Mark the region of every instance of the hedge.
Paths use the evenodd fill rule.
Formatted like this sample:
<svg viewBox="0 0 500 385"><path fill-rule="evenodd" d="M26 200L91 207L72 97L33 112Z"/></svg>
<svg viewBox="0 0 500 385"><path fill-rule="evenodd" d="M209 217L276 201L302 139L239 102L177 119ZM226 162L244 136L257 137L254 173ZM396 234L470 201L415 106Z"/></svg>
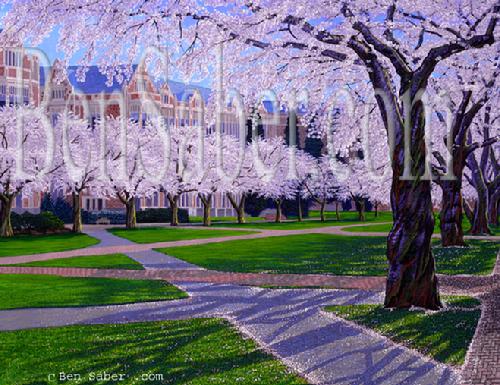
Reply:
<svg viewBox="0 0 500 385"><path fill-rule="evenodd" d="M27 212L22 213L24 214L11 213L11 221L14 232L19 233L34 233L32 232L41 233L54 232L64 230L64 222L60 220L57 216L50 212L43 212L39 214L34 214Z"/></svg>
<svg viewBox="0 0 500 385"><path fill-rule="evenodd" d="M150 208L152 209L138 210L136 214L137 223L167 223L171 221L171 208ZM126 224L126 214L122 211L103 211L95 213L82 210L82 220L84 224L95 224L100 219L107 218L110 222L110 224ZM187 210L183 209L178 210L179 223L189 223L189 215Z"/></svg>

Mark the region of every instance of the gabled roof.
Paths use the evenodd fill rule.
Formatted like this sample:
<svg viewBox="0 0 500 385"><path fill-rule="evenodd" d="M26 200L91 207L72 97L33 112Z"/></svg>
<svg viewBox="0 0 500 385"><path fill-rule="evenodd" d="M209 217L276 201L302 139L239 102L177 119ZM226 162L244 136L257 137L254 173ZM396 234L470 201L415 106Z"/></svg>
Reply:
<svg viewBox="0 0 500 385"><path fill-rule="evenodd" d="M84 83L77 80L77 72L78 66L70 66L67 71L69 81L76 91L83 94L97 94L103 92L110 93L122 90L124 85L128 83L133 75L131 75L129 79L125 79L123 83L119 83L115 80L111 86L107 86L107 76L102 74L97 66L89 66ZM196 90L199 91L205 103L207 102L211 92L209 88L194 84L187 84L176 81L168 80L167 82L171 92L175 95L178 100L185 100L191 97ZM43 87L46 81L46 72L51 69L46 67L40 67L40 85ZM152 79L158 90L165 84L165 81L156 81ZM133 71L137 70L137 65L133 65Z"/></svg>
<svg viewBox="0 0 500 385"><path fill-rule="evenodd" d="M185 100L191 97L197 91L199 91L205 103L207 103L211 93L211 89L195 84L188 84L171 80L167 81L168 86L172 93L179 101ZM160 80L158 81L154 81L154 83L158 89L165 85L165 81Z"/></svg>
<svg viewBox="0 0 500 385"><path fill-rule="evenodd" d="M97 94L102 92L109 93L116 91L120 91L129 79L126 79L124 83L113 82L111 86L106 85L107 81L107 77L100 72L98 66L89 66L85 77L85 81L83 82L78 81L77 74L78 66L70 66L67 70L68 80L77 92L85 94ZM51 68L45 67L40 67L40 85L45 87L46 77L46 71L48 76L49 75L48 71L51 71ZM133 68L134 72L135 68Z"/></svg>

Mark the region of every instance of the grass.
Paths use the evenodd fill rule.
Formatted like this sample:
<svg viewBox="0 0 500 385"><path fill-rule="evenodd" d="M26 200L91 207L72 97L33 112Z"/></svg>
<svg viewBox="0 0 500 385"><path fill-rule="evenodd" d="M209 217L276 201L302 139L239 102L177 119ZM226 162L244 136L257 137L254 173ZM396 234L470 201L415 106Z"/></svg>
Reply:
<svg viewBox="0 0 500 385"><path fill-rule="evenodd" d="M225 216L221 217L211 217L211 219L213 223L220 222L237 222L237 217L229 216ZM258 217L246 216L245 219L246 222L255 222L264 221L265 219L266 218ZM189 219L189 223L202 223L203 221L203 217L201 216L190 216Z"/></svg>
<svg viewBox="0 0 500 385"><path fill-rule="evenodd" d="M380 305L355 305L329 306L325 310L333 312L338 316L365 326L372 329L396 342L401 343L432 357L441 362L454 365L459 365L463 364L468 347L473 337L480 316L479 301L466 297L444 298L448 302L445 310L437 312L426 312L422 310L391 310L385 309Z"/></svg>
<svg viewBox="0 0 500 385"><path fill-rule="evenodd" d="M62 233L64 234L40 235L21 235L10 238L0 238L0 257L14 256L34 254L63 251L84 248L99 243L99 240L84 234Z"/></svg>
<svg viewBox="0 0 500 385"><path fill-rule="evenodd" d="M92 382L90 373L125 373L124 381L115 383L140 385L153 384L186 384L195 385L218 384L269 384L290 385L307 384L304 380L293 374L281 363L270 355L260 350L252 340L243 338L225 321L217 319L195 319L191 320L123 324L75 326L4 332L0 333L0 383L4 385L37 384L55 384L59 381L46 382L51 373L77 373L81 375L81 384L113 382ZM141 378L143 374L154 376L148 381Z"/></svg>
<svg viewBox="0 0 500 385"><path fill-rule="evenodd" d="M84 268L107 269L144 270L143 266L134 260L123 254L110 254L108 255L84 256L65 258L61 258L42 261L38 261L12 265L8 266L20 266L43 267L65 267Z"/></svg>
<svg viewBox="0 0 500 385"><path fill-rule="evenodd" d="M214 224L215 227L228 227L241 228L264 229L286 230L315 228L329 226L341 226L353 224L368 223L372 223L392 221L392 214L389 212L380 212L377 218L374 213L368 212L366 214L366 221L364 222L359 221L357 212L341 212L340 214L341 220L335 220L335 212L326 212L326 221L322 223L319 219L319 213L316 217L316 211L310 211L310 218L306 218L301 222L291 220L280 223L270 222L247 223L243 224L233 223L224 223Z"/></svg>
<svg viewBox="0 0 500 385"><path fill-rule="evenodd" d="M135 280L104 278L87 278L64 277L44 275L14 274L1 274L0 279L0 306L1 310L18 308L51 307L83 306L117 304L178 299L188 297L185 293L173 286L162 281L150 280Z"/></svg>
<svg viewBox="0 0 500 385"><path fill-rule="evenodd" d="M175 241L195 239L202 239L220 237L251 234L254 233L250 231L232 230L221 230L201 229L179 228L157 227L148 227L129 230L118 228L109 229L110 232L115 235L129 240L134 242L143 244L159 242Z"/></svg>
<svg viewBox="0 0 500 385"><path fill-rule="evenodd" d="M160 251L208 269L239 272L258 272L304 274L369 275L384 276L387 270L385 237L361 237L324 234L302 234L300 235L285 236L246 240L241 240L190 246L165 248ZM434 247L438 272L445 274L490 274L495 263L498 246L494 242L480 241L469 241L470 248L442 248L438 246Z"/></svg>
<svg viewBox="0 0 500 385"><path fill-rule="evenodd" d="M379 224L374 223L365 226L349 227L341 229L348 232L370 232L389 233L392 227L392 223ZM463 223L463 227L465 235L470 231L471 225L468 219L464 215ZM434 234L440 234L440 226L439 215L435 215L435 219ZM490 226L490 229L493 235L500 235L500 226ZM392 217L388 221L392 222Z"/></svg>

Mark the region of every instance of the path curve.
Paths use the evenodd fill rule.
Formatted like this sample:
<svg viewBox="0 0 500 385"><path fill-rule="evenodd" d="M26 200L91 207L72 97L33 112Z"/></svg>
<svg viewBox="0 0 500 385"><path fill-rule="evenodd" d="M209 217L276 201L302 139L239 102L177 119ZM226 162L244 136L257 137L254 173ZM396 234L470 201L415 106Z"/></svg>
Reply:
<svg viewBox="0 0 500 385"><path fill-rule="evenodd" d="M27 309L0 311L0 330L14 330L37 327L48 327L78 324L126 323L130 322L213 317L229 319L239 330L256 341L261 347L275 355L287 365L303 375L311 384L376 385L412 384L417 385L457 385L460 379L458 370L434 361L382 337L322 311L323 306L338 304L373 304L381 302L381 294L363 291L315 290L268 290L229 285L199 284L176 282L179 286L190 294L191 298L184 300L82 308L42 309Z"/></svg>

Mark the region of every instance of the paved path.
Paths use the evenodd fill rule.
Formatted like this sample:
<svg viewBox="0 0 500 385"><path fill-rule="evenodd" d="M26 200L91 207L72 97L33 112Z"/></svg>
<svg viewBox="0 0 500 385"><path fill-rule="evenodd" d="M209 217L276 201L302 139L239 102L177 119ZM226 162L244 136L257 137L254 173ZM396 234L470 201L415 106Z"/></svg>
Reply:
<svg viewBox="0 0 500 385"><path fill-rule="evenodd" d="M127 240L117 237L106 231L109 226L87 226L85 231L90 235L102 240L101 243L87 248L60 252L56 252L10 257L4 257L0 259L0 263L4 265L15 264L54 259L59 258L69 258L77 256L100 255L119 253L127 254L145 252L153 249L214 243L236 240L254 239L278 236L298 235L303 234L327 234L353 236L386 236L386 233L367 233L365 232L355 233L342 230L342 228L362 226L367 224L356 224L345 226L331 226L294 230L268 230L245 228L245 230L251 231L255 231L255 233L244 235L196 239L178 241L160 242L148 244L137 244ZM206 231L221 229L234 230L239 229L229 227L205 228L198 226L182 226L186 228L204 229ZM500 236L480 237L482 236L470 236L466 239L486 239L494 241L500 241Z"/></svg>
<svg viewBox="0 0 500 385"><path fill-rule="evenodd" d="M323 313L321 309L328 304L380 303L381 293L358 291L318 290L268 290L229 285L176 283L190 294L191 298L186 300L99 307L52 309L25 309L0 312L0 329L6 330L79 324L114 323L184 319L196 317L222 317L230 320L244 333L303 375L313 384L385 385L406 384L433 385L456 385L460 379L457 370L440 364L332 315Z"/></svg>
<svg viewBox="0 0 500 385"><path fill-rule="evenodd" d="M248 239L272 236L311 233L341 233L341 229L332 227L302 230L268 230L244 236L138 245L114 236L97 228L91 235L101 239L101 244L82 250L22 257L2 258L1 262L14 263L80 255L95 255L122 252L143 263L147 270L140 271L63 268L0 267L0 273L58 274L63 276L106 277L141 279L161 279L176 283L192 296L189 300L100 307L56 309L26 309L0 312L0 329L5 330L84 323L111 323L199 317L222 317L232 320L239 328L315 384L347 384L351 385L392 384L459 384L461 380L456 370L436 363L365 329L320 311L325 305L339 303L380 303L385 277L356 277L317 275L262 274L229 273L206 270L152 250L151 248L215 242L232 239ZM498 262L491 276L440 276L442 292L449 293L481 296L483 303L483 313L463 369L463 385L500 385L500 309L500 264ZM353 290L348 291L300 290L265 290L234 285L325 286ZM357 235L346 231L345 235Z"/></svg>

